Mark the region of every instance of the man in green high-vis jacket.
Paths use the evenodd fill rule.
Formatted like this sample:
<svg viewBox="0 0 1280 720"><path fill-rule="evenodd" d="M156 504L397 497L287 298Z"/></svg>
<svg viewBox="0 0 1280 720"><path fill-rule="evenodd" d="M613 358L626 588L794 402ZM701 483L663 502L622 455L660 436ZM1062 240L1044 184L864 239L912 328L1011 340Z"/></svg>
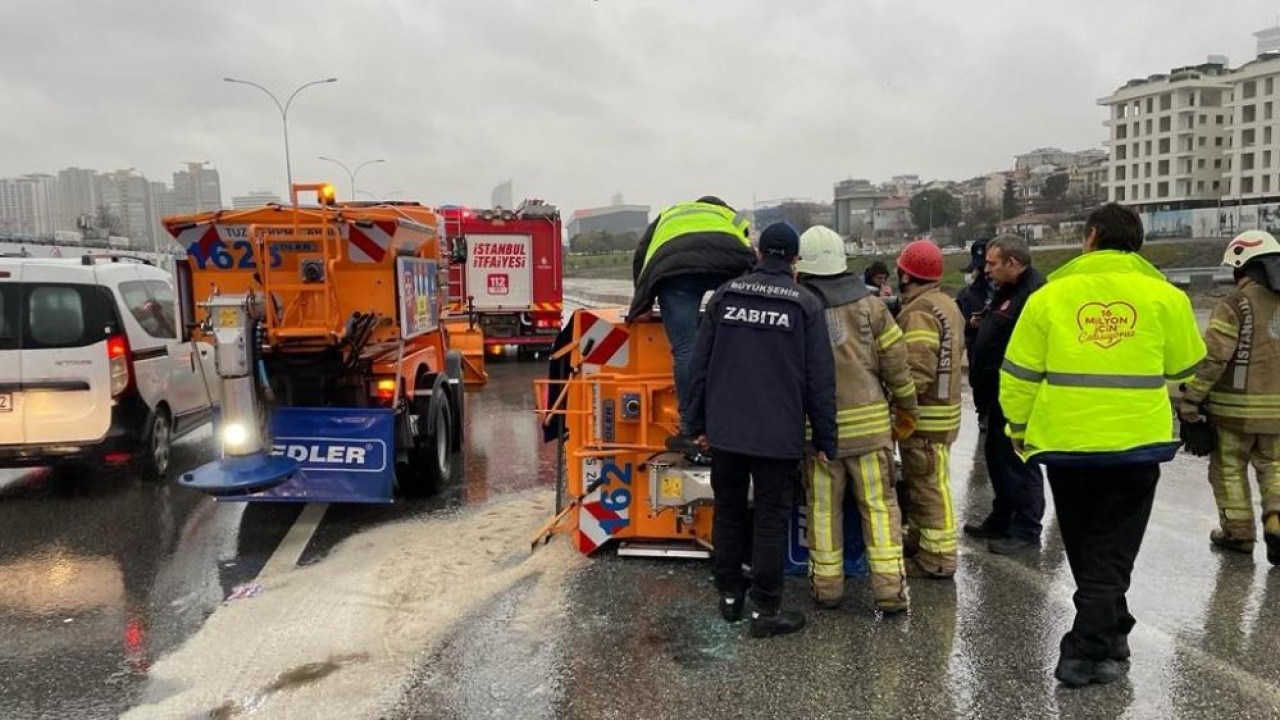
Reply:
<svg viewBox="0 0 1280 720"><path fill-rule="evenodd" d="M696 451L687 427L689 367L693 352L702 297L751 269L758 258L749 239L746 217L715 196L704 196L695 201L682 203L664 209L649 226L636 249L633 260L634 295L627 317L629 323L649 315L656 297L659 304L663 325L670 344L674 362L674 377L681 421L680 434L669 443L672 448L692 452Z"/></svg>

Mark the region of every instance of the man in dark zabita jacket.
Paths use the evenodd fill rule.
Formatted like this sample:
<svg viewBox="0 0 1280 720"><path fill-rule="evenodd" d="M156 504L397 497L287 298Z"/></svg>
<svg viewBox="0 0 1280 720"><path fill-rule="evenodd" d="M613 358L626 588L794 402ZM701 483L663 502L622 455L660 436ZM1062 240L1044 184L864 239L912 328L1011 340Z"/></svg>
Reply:
<svg viewBox="0 0 1280 720"><path fill-rule="evenodd" d="M1012 441L1004 431L1006 419L999 403L999 385L1000 369L1016 323L1029 297L1046 283L1044 276L1031 265L1032 257L1026 242L1016 235L1000 235L987 244L985 270L997 289L977 328L970 368L970 381L977 411L987 418L988 431L984 439L984 456L994 495L992 511L981 524L965 524L964 531L971 536L990 539L989 549L1000 555L1039 547L1045 505L1043 477L1039 466L1026 463L1015 452Z"/></svg>
<svg viewBox="0 0 1280 720"><path fill-rule="evenodd" d="M634 295L627 317L628 324L648 315L657 297L665 331L672 349L674 378L681 421L681 434L668 443L673 449L693 451L688 425L688 367L693 351L702 297L725 282L750 270L756 258L749 239L746 218L714 196L705 196L696 201L683 203L664 209L648 228L636 249L633 260Z"/></svg>
<svg viewBox="0 0 1280 720"><path fill-rule="evenodd" d="M752 273L724 284L712 297L698 335L690 376L688 426L703 446L710 445L715 512L713 530L714 572L721 595L721 613L730 623L740 618L747 584L741 570L751 528L748 517L748 490L754 480L754 524L751 632L757 638L797 631L805 624L802 613L780 611L787 524L805 450L805 419L812 426L812 443L824 462L837 454L837 435L834 361L822 301L794 280L794 267L799 248L799 236L790 226L779 223L767 227L760 237L761 260Z"/></svg>

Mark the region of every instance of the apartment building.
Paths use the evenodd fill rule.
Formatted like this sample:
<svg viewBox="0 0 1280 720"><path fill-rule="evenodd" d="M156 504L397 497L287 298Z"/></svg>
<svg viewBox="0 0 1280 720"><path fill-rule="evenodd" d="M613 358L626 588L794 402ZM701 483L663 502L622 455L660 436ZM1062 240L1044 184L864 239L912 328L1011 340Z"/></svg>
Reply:
<svg viewBox="0 0 1280 720"><path fill-rule="evenodd" d="M1226 193L1225 180L1232 123L1231 112L1232 75L1225 58L1214 57L1204 64L1174 69L1168 73L1131 80L1098 103L1108 108L1106 145L1109 149L1107 192L1109 199L1141 208L1177 204L1192 206L1216 202Z"/></svg>
<svg viewBox="0 0 1280 720"><path fill-rule="evenodd" d="M1232 92L1226 105L1232 118L1227 140L1224 197L1231 202L1256 203L1266 200L1273 201L1280 195L1280 53L1265 53L1231 73Z"/></svg>

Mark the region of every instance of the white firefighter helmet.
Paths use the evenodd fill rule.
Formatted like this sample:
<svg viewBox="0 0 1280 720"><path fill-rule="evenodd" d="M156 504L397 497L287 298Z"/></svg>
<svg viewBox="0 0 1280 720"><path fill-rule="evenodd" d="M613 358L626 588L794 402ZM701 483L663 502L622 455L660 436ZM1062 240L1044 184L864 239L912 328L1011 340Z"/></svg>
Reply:
<svg viewBox="0 0 1280 720"><path fill-rule="evenodd" d="M806 230L800 237L799 254L796 269L798 273L820 276L832 276L841 274L848 270L843 241L839 234L826 226L816 225Z"/></svg>
<svg viewBox="0 0 1280 720"><path fill-rule="evenodd" d="M1237 268L1241 267L1254 258L1267 255L1280 254L1280 244L1272 234L1259 230L1250 230L1237 235L1228 245L1224 253L1222 264Z"/></svg>

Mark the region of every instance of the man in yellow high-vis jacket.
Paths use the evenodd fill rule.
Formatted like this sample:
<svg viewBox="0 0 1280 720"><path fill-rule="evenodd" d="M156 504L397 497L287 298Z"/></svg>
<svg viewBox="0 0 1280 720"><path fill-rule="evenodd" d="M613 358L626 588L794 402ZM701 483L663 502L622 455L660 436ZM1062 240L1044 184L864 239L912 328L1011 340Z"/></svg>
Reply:
<svg viewBox="0 0 1280 720"><path fill-rule="evenodd" d="M650 314L655 297L659 304L663 325L672 351L674 380L681 422L680 433L667 443L672 450L697 451L688 429L690 363L693 355L701 303L704 295L750 270L758 259L749 239L746 218L717 197L705 196L695 201L678 204L663 210L647 229L636 249L633 259L634 295L626 320L631 323Z"/></svg>
<svg viewBox="0 0 1280 720"><path fill-rule="evenodd" d="M1173 459L1181 443L1173 436L1173 414L1166 383L1188 379L1206 353L1189 299L1137 253L1144 241L1141 220L1134 210L1112 203L1093 212L1087 220L1084 253L1050 275L1048 284L1030 297L1012 335L1001 372L999 398L1008 421L1007 430L1024 459L1046 465L1066 554L1076 583L1074 627L1062 639L1055 676L1068 687L1115 681L1129 655L1128 636L1135 623L1124 598L1147 524L1162 463Z"/></svg>

